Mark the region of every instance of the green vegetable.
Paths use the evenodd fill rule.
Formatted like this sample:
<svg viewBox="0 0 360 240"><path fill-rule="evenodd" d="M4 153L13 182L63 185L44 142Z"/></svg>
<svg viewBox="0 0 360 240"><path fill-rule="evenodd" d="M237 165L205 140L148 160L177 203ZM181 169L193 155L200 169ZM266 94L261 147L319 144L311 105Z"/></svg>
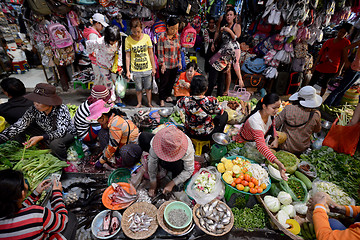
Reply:
<svg viewBox="0 0 360 240"><path fill-rule="evenodd" d="M229 152L234 149L238 148L242 148L244 145L244 143L242 143L232 142L228 144L227 147L227 151Z"/></svg>
<svg viewBox="0 0 360 240"><path fill-rule="evenodd" d="M266 227L267 219L265 211L261 205L257 204L251 209L249 208L239 209L235 207L231 209L234 215L234 226L237 228L241 228L245 230L246 231L253 231L256 229L261 229Z"/></svg>
<svg viewBox="0 0 360 240"><path fill-rule="evenodd" d="M290 194L290 195L294 201L301 201L301 202L305 200L307 195L306 185L300 180L294 177L290 177L287 182L283 180L280 181L280 188L284 191Z"/></svg>
<svg viewBox="0 0 360 240"><path fill-rule="evenodd" d="M278 185L278 183L272 183L269 191L270 195L275 196L273 197L277 197L280 191L281 191Z"/></svg>
<svg viewBox="0 0 360 240"><path fill-rule="evenodd" d="M313 223L309 222L308 224L309 228L309 232L311 235L312 239L316 239L316 233L315 232Z"/></svg>
<svg viewBox="0 0 360 240"><path fill-rule="evenodd" d="M300 161L294 154L284 151L280 150L274 154L278 159L280 162L284 164L287 173L292 174L296 171L297 167L297 166ZM278 169L278 165L273 163L270 163L267 159L267 162L277 169Z"/></svg>
<svg viewBox="0 0 360 240"><path fill-rule="evenodd" d="M308 224L304 223L303 224L301 228L301 234L305 240L309 240L312 239L311 235L310 233L306 231L304 226Z"/></svg>
<svg viewBox="0 0 360 240"><path fill-rule="evenodd" d="M240 196L236 198L234 206L239 209L243 209L246 205L247 201L244 197L240 195Z"/></svg>
<svg viewBox="0 0 360 240"><path fill-rule="evenodd" d="M311 190L312 186L312 182L310 181L308 177L307 177L302 173L298 171L296 171L295 174L295 176L299 179L306 185L307 189L307 190Z"/></svg>
<svg viewBox="0 0 360 240"><path fill-rule="evenodd" d="M235 101L239 102L241 101L240 99L236 97L226 96L218 96L217 98L219 102L228 101Z"/></svg>

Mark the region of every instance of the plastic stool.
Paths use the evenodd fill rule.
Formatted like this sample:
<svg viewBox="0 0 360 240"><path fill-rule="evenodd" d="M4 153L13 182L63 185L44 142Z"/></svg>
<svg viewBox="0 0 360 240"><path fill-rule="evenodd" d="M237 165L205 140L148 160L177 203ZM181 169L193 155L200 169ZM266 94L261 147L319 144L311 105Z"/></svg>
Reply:
<svg viewBox="0 0 360 240"><path fill-rule="evenodd" d="M85 83L81 81L74 81L73 85L74 83L74 89L76 89L76 87L80 85L80 87L81 85L83 89L87 89L86 83Z"/></svg>
<svg viewBox="0 0 360 240"><path fill-rule="evenodd" d="M88 83L88 89L91 89L94 84L95 83L91 81L89 82Z"/></svg>
<svg viewBox="0 0 360 240"><path fill-rule="evenodd" d="M209 145L208 146L210 150L211 145L210 144L210 140L206 141L202 141L197 139L191 138L192 142L195 146L195 155L197 156L201 156L202 152L202 150L203 146Z"/></svg>
<svg viewBox="0 0 360 240"><path fill-rule="evenodd" d="M190 62L195 61L196 65L197 63L197 57L195 56L190 56L189 58Z"/></svg>

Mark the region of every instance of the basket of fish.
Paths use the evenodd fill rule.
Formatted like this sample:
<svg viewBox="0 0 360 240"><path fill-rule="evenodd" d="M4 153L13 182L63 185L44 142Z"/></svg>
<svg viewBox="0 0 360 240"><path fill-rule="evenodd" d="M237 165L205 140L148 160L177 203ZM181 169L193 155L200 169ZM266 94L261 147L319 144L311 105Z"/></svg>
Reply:
<svg viewBox="0 0 360 240"><path fill-rule="evenodd" d="M209 203L204 205L196 204L193 209L194 222L199 228L207 234L213 236L222 236L228 233L232 228L234 224L234 217L232 212L230 208L223 202L216 199Z"/></svg>

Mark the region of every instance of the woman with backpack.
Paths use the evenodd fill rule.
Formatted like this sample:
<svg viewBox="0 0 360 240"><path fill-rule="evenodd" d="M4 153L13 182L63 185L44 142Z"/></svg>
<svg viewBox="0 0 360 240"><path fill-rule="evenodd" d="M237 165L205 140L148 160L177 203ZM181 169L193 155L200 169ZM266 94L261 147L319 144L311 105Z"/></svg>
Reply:
<svg viewBox="0 0 360 240"><path fill-rule="evenodd" d="M287 180L287 176L285 174L286 170L284 166L276 157L270 150L266 143L266 139L273 138L273 140L269 147L273 148L277 148L279 143L278 140L278 135L275 128L275 122L274 117L277 113L281 104L279 96L275 93L271 93L264 96L257 104L255 108L246 119L239 132L235 138L236 142L251 142L255 141L257 150L267 159L271 162L277 164L281 173L281 177L285 180Z"/></svg>
<svg viewBox="0 0 360 240"><path fill-rule="evenodd" d="M166 26L166 32L160 35L158 41L158 58L160 70L160 79L159 90L160 106L163 107L165 106L165 102L172 102L172 98L170 97L172 89L176 79L178 69L182 69L180 47L180 38L178 33L178 29L179 25L178 21L174 16L168 19Z"/></svg>
<svg viewBox="0 0 360 240"><path fill-rule="evenodd" d="M88 40L96 40L102 37L101 33L104 28L108 26L105 16L99 13L95 13L90 20L90 23L93 25L89 27L85 27L83 34L87 41ZM96 51L92 51L94 52L90 52L89 57L91 61L92 66L95 78L94 85L98 85L100 80L100 70L98 66L97 67L96 56Z"/></svg>
<svg viewBox="0 0 360 240"><path fill-rule="evenodd" d="M86 46L89 52L96 51L96 61L100 71L101 80L99 85L103 85L107 87L111 93L112 98L118 106L125 106L121 101L120 97L115 95L115 82L117 78L123 71L122 66L122 61L121 40L120 29L116 26L107 26L104 31L104 36L96 40L90 40L86 42Z"/></svg>
<svg viewBox="0 0 360 240"><path fill-rule="evenodd" d="M130 69L130 62L131 64L131 71L136 87L136 94L138 103L136 107L138 108L141 107L142 97L142 90L145 89L147 97L149 107L153 107L152 104L152 97L151 93L152 85L152 77L155 76L156 72L152 42L149 35L142 33L142 22L137 18L135 18L130 21L131 35L127 37L125 41L126 61L126 76L129 80L131 78Z"/></svg>

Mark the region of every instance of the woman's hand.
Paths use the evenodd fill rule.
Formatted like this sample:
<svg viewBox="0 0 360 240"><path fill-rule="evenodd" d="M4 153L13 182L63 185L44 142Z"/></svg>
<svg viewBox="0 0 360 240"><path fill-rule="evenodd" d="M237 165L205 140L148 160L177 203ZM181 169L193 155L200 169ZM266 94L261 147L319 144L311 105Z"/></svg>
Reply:
<svg viewBox="0 0 360 240"><path fill-rule="evenodd" d="M245 86L244 83L242 79L239 79L238 85L242 88L246 87Z"/></svg>
<svg viewBox="0 0 360 240"><path fill-rule="evenodd" d="M182 64L180 59L179 63L179 67L178 65L179 70L182 70Z"/></svg>
<svg viewBox="0 0 360 240"><path fill-rule="evenodd" d="M175 185L174 181L170 181L166 186L163 191L163 195L164 194L170 193Z"/></svg>
<svg viewBox="0 0 360 240"><path fill-rule="evenodd" d="M215 52L215 44L213 42L211 46L211 51L214 52Z"/></svg>
<svg viewBox="0 0 360 240"><path fill-rule="evenodd" d="M230 33L233 31L228 27L222 27L222 31L226 31L226 32Z"/></svg>
<svg viewBox="0 0 360 240"><path fill-rule="evenodd" d="M38 192L40 194L46 189L50 187L51 185L51 180L49 179L47 179L43 181L36 187L36 192Z"/></svg>
<svg viewBox="0 0 360 240"><path fill-rule="evenodd" d="M286 170L283 164L277 159L275 159L277 160L273 162L277 164L279 168L280 174L283 180L287 181L288 179L288 177L286 175Z"/></svg>
<svg viewBox="0 0 360 240"><path fill-rule="evenodd" d="M54 178L52 182L53 184L53 188L51 189L56 190L58 190L62 192L63 190L61 182L59 181L55 178Z"/></svg>
<svg viewBox="0 0 360 240"><path fill-rule="evenodd" d="M40 141L43 140L43 136L35 136L31 138L30 137L29 141L28 141L22 144L26 146L26 148L29 148L35 145Z"/></svg>
<svg viewBox="0 0 360 240"><path fill-rule="evenodd" d="M155 195L156 190L157 186L157 182L155 181L151 182L150 183L149 196L152 197L156 196Z"/></svg>
<svg viewBox="0 0 360 240"><path fill-rule="evenodd" d="M166 70L166 66L164 65L162 65L161 68L161 73L164 74Z"/></svg>
<svg viewBox="0 0 360 240"><path fill-rule="evenodd" d="M272 143L271 143L269 147L275 149L273 148L278 148L278 137L275 137L275 138Z"/></svg>
<svg viewBox="0 0 360 240"><path fill-rule="evenodd" d="M155 76L156 74L156 69L154 68L152 68L152 76Z"/></svg>
<svg viewBox="0 0 360 240"><path fill-rule="evenodd" d="M127 72L126 74L126 78L130 80L131 79L131 75L130 72Z"/></svg>

